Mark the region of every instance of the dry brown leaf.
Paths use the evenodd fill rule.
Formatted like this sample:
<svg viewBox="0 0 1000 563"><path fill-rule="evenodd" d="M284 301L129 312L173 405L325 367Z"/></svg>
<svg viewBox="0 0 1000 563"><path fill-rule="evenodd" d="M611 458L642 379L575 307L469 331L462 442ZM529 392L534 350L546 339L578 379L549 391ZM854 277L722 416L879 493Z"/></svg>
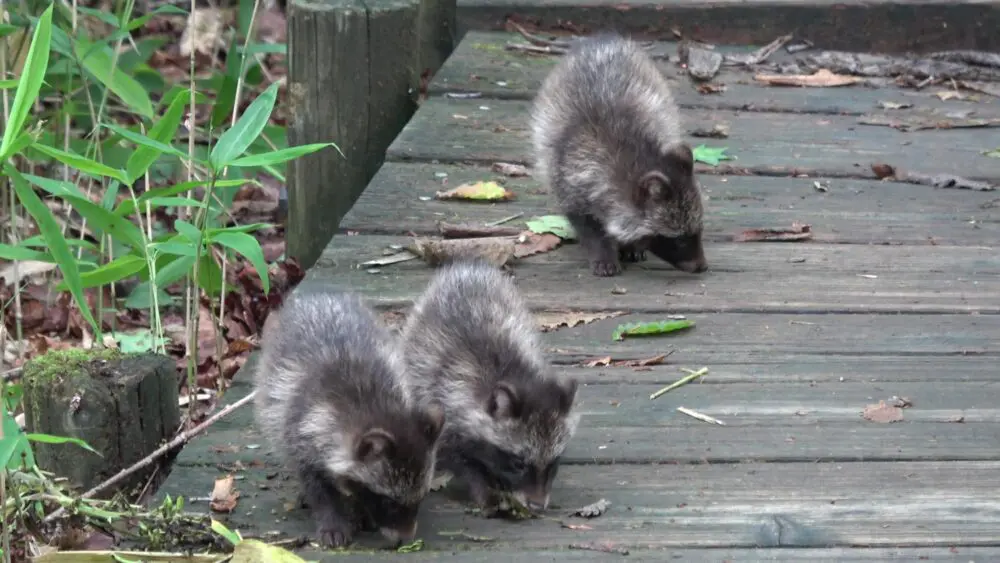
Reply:
<svg viewBox="0 0 1000 563"><path fill-rule="evenodd" d="M888 404L884 401L880 401L879 404L868 405L864 410L862 416L867 420L878 423L891 423L903 420L903 414L902 409Z"/></svg>
<svg viewBox="0 0 1000 563"><path fill-rule="evenodd" d="M943 101L954 99L960 100L964 99L964 95L957 91L951 90L944 90L933 93L934 95Z"/></svg>
<svg viewBox="0 0 1000 563"><path fill-rule="evenodd" d="M235 480L233 475L229 475L215 481L210 503L210 507L213 511L220 512L231 512L235 509L240 493L234 489L234 484Z"/></svg>
<svg viewBox="0 0 1000 563"><path fill-rule="evenodd" d="M524 165L502 162L493 163L492 170L495 172L511 177L521 177L530 176L528 169Z"/></svg>
<svg viewBox="0 0 1000 563"><path fill-rule="evenodd" d="M526 230L518 239L514 251L514 256L520 258L550 251L560 246L562 239L556 235L551 233L536 234Z"/></svg>
<svg viewBox="0 0 1000 563"><path fill-rule="evenodd" d="M612 356L608 356L599 358L587 361L582 363L583 366L588 367L605 367L611 364L612 360Z"/></svg>
<svg viewBox="0 0 1000 563"><path fill-rule="evenodd" d="M749 229L734 237L734 241L739 242L788 242L806 240L812 238L811 226L796 222L789 228Z"/></svg>
<svg viewBox="0 0 1000 563"><path fill-rule="evenodd" d="M594 518L603 515L611 505L611 503L603 498L591 504L576 510L572 513L572 516L587 518Z"/></svg>
<svg viewBox="0 0 1000 563"><path fill-rule="evenodd" d="M592 313L569 311L549 311L534 314L536 322L541 332L547 332L564 327L570 328L600 320L617 317L625 314L625 311L619 311Z"/></svg>
<svg viewBox="0 0 1000 563"><path fill-rule="evenodd" d="M884 163L871 163L871 169L878 179L882 179L891 177L895 176L895 171L894 167L888 164Z"/></svg>
<svg viewBox="0 0 1000 563"><path fill-rule="evenodd" d="M53 270L58 266L54 263L30 260L18 262L17 274L18 280L15 279L14 267L14 263L7 263L0 271L0 276L8 286L14 285L20 279L32 278Z"/></svg>
<svg viewBox="0 0 1000 563"><path fill-rule="evenodd" d="M564 522L559 522L562 528L580 531L587 530L592 530L592 527L584 524L572 524Z"/></svg>
<svg viewBox="0 0 1000 563"><path fill-rule="evenodd" d="M727 87L724 85L709 83L702 83L697 86L697 91L702 95L722 93L725 92Z"/></svg>
<svg viewBox="0 0 1000 563"><path fill-rule="evenodd" d="M515 257L515 242L513 238L507 237L483 237L479 238L444 240L439 240L427 238L415 238L412 243L407 249L421 258L430 266L435 267L456 259L482 258L498 267L505 265Z"/></svg>
<svg viewBox="0 0 1000 563"><path fill-rule="evenodd" d="M836 74L826 69L821 69L810 75L774 75L758 74L754 76L755 80L775 86L818 87L836 87L852 85L864 80L860 77Z"/></svg>

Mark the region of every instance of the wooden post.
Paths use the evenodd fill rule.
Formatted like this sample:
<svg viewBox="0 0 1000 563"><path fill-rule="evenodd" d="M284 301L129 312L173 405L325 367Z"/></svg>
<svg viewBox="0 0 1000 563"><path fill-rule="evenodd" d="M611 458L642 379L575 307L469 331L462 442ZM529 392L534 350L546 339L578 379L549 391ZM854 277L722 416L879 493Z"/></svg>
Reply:
<svg viewBox="0 0 1000 563"><path fill-rule="evenodd" d="M317 142L335 142L345 156L331 148L294 160L289 164L288 185L288 215L286 223L287 255L296 257L307 269L313 264L336 231L342 218L357 199L384 159L384 152L415 110L418 53L417 40L419 0L292 0L288 5L289 62L288 87L291 119L287 133L291 146Z"/></svg>
<svg viewBox="0 0 1000 563"><path fill-rule="evenodd" d="M72 349L49 352L26 363L23 374L24 387L25 425L28 432L80 438L101 454L99 455L72 444L51 444L36 442L32 444L36 461L41 468L67 478L72 486L88 489L143 458L173 436L180 423L180 410L178 404L178 377L174 360L166 356L152 354L126 355L114 350L86 351ZM119 488L142 484L149 475L148 470L136 474Z"/></svg>
<svg viewBox="0 0 1000 563"><path fill-rule="evenodd" d="M418 67L421 72L426 72L432 77L451 54L458 39L456 27L457 0L421 0L419 18L419 46L420 58Z"/></svg>

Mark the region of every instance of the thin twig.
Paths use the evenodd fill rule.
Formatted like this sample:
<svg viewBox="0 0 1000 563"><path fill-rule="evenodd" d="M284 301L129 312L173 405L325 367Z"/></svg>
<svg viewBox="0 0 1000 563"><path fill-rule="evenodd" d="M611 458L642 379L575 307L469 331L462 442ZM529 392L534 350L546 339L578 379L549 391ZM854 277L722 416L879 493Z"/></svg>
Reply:
<svg viewBox="0 0 1000 563"><path fill-rule="evenodd" d="M793 35L790 34L779 37L770 43L749 54L733 54L725 55L725 61L730 64L736 64L750 66L758 65L764 62L785 45L793 39Z"/></svg>
<svg viewBox="0 0 1000 563"><path fill-rule="evenodd" d="M568 53L568 49L554 46L543 46L528 44L513 43L509 42L505 44L505 49L513 51L520 51L534 54L557 55L563 55Z"/></svg>
<svg viewBox="0 0 1000 563"><path fill-rule="evenodd" d="M490 227L494 227L508 222L518 218L524 215L524 212L520 212L490 223L486 223L486 226Z"/></svg>
<svg viewBox="0 0 1000 563"><path fill-rule="evenodd" d="M554 47L560 49L568 49L572 46L569 42L554 40L549 40L530 33L526 29L515 22L507 19L507 23L514 27L517 32L528 41L534 45L545 47Z"/></svg>
<svg viewBox="0 0 1000 563"><path fill-rule="evenodd" d="M148 466L168 452L181 446L216 422L230 413L252 401L255 395L255 390L246 396L222 409L201 423L189 430L183 431L175 438L136 463L82 494L79 499L87 499L118 483L138 471ZM60 508L45 518L43 522L48 523L62 516L65 512L65 508Z"/></svg>
<svg viewBox="0 0 1000 563"><path fill-rule="evenodd" d="M677 408L677 411L702 421L724 426L726 426L724 422L707 415L698 412L687 408L682 406Z"/></svg>
<svg viewBox="0 0 1000 563"><path fill-rule="evenodd" d="M706 366L696 371L686 370L690 373L683 378L655 392L650 395L650 400L654 400L666 393L676 388L686 384L694 380L707 374L709 370Z"/></svg>

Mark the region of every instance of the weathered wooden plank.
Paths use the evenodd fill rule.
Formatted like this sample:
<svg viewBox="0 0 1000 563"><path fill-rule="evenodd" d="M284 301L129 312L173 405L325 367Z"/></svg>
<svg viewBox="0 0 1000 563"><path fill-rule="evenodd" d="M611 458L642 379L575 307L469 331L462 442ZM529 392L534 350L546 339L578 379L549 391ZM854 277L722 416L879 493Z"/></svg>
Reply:
<svg viewBox="0 0 1000 563"><path fill-rule="evenodd" d="M736 160L723 162L714 168L699 163L696 168L703 172L794 176L798 175L875 178L870 165L884 162L911 172L963 175L977 180L1000 181L1000 160L982 155L984 148L995 146L996 131L989 129L949 129L903 133L891 128L859 125L857 117L832 115L810 116L782 113L691 110L683 113L689 130L709 128L716 123L727 123L730 128L730 138L704 143L711 146L725 146ZM528 118L531 103L523 100L471 100L434 97L424 102L387 151L387 160L491 163L498 161L529 163L531 148Z"/></svg>
<svg viewBox="0 0 1000 563"><path fill-rule="evenodd" d="M764 1L728 0L655 0L609 4L596 0L550 0L534 2L523 0L459 0L458 13L461 30L503 29L507 18L560 32L589 33L605 29L617 29L650 39L670 38L676 32L708 42L732 44L766 44L782 34L790 33L828 49L897 52L925 52L947 49L1000 49L1000 40L990 31L1000 26L1000 17L993 2L973 0L931 0L916 2L895 2L891 0L774 0Z"/></svg>
<svg viewBox="0 0 1000 563"><path fill-rule="evenodd" d="M705 239L712 241L729 240L744 229L787 226L796 221L813 226L813 242L877 244L960 244L993 245L1000 237L1000 205L995 192L954 191L900 183L846 179L823 180L818 191L813 178L789 178L701 175L700 180L705 198ZM340 224L340 230L376 234L436 234L438 221L478 223L494 222L522 212L524 216L507 224L521 227L530 217L558 212L541 181L533 177L508 177L481 166L389 162L384 165ZM433 199L435 192L469 182L488 180L499 181L518 198L502 204L474 204Z"/></svg>
<svg viewBox="0 0 1000 563"><path fill-rule="evenodd" d="M683 313L708 312L1000 312L1000 259L994 249L975 247L886 247L882 246L713 243L705 247L711 270L696 276L681 272L654 257L640 264L628 264L625 273L612 279L592 276L581 248L571 243L550 252L521 259L514 268L519 289L531 307L549 310L617 310ZM418 259L376 268L361 265L383 257L383 248L410 243L410 237L360 236L338 236L307 276L312 280L332 282L353 289L381 306L409 306L437 271Z"/></svg>
<svg viewBox="0 0 1000 563"><path fill-rule="evenodd" d="M1000 100L986 95L975 96L976 103L954 99L943 101L931 91L915 91L892 86L873 88L862 86L843 88L803 88L769 87L753 80L753 73L727 67L711 82L726 86L726 91L718 94L701 94L685 70L677 65L677 43L657 42L648 50L672 85L676 101L683 108L771 111L860 114L881 112L878 102L885 101L914 104L912 108L892 111L893 116L923 111L955 112L961 110L975 110L977 115L996 115L1000 109ZM555 56L540 56L504 49L507 42L524 43L518 33L470 31L429 85L429 95L443 95L449 93L480 93L484 98L532 99L546 75L561 57ZM768 60L774 63L791 62L802 55L792 56L781 50ZM753 47L720 47L719 52L749 52Z"/></svg>
<svg viewBox="0 0 1000 563"><path fill-rule="evenodd" d="M730 562L748 563L758 561L786 562L825 561L849 562L920 561L963 563L1000 560L1000 547L955 547L935 548L736 548L697 548L629 549L627 561L632 562L693 561ZM513 545L506 552L493 549L438 551L424 551L406 554L405 561L453 563L521 563L527 560L566 563L606 562L611 558L620 559L619 555L593 550L572 549L559 545L551 549L523 551ZM404 557L391 552L369 553L362 554L338 553L335 561L347 563L366 563L372 561L399 561ZM307 560L321 559L322 552L305 549L296 552Z"/></svg>
<svg viewBox="0 0 1000 563"><path fill-rule="evenodd" d="M428 551L494 552L509 550L565 550L570 543L599 542L631 549L800 547L913 547L994 546L998 541L996 522L1000 515L1000 501L995 494L1000 465L995 462L954 462L950 463L892 463L710 464L687 466L661 466L563 467L554 485L551 509L543 520L512 522L466 514L463 506L440 493L432 493L423 503L419 533ZM241 499L235 512L222 518L245 535L279 530L285 536L312 535L314 527L305 509L288 510L283 506L298 491L294 480L265 478L276 469L267 456L260 456L266 466L239 470ZM209 468L188 470L184 481L174 480L161 494L185 494L211 483L217 472ZM587 520L567 516L570 511L603 497L612 504L603 516ZM561 524L586 525L586 529L569 529ZM361 542L372 542L372 536L360 536ZM206 510L203 503L188 508ZM968 558L973 552L958 548Z"/></svg>

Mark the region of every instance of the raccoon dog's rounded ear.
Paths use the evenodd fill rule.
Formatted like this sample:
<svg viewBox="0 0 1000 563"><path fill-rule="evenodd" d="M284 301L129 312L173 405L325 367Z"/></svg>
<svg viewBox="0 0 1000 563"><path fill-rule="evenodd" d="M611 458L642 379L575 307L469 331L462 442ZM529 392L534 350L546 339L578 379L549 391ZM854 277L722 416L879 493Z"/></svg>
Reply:
<svg viewBox="0 0 1000 563"><path fill-rule="evenodd" d="M511 418L516 416L519 405L519 399L516 391L511 385L501 382L493 390L487 402L487 411L490 416L495 419Z"/></svg>
<svg viewBox="0 0 1000 563"><path fill-rule="evenodd" d="M446 419L444 409L440 406L435 404L428 407L426 413L426 417L427 423L424 432L428 439L432 441L437 439L442 429Z"/></svg>
<svg viewBox="0 0 1000 563"><path fill-rule="evenodd" d="M668 147L665 155L681 172L687 175L693 174L694 158L693 151L689 144L685 142L677 142Z"/></svg>
<svg viewBox="0 0 1000 563"><path fill-rule="evenodd" d="M636 197L636 201L641 205L651 200L662 198L667 192L670 184L668 178L661 172L657 170L653 170L644 174L638 181Z"/></svg>
<svg viewBox="0 0 1000 563"><path fill-rule="evenodd" d="M372 428L362 435L358 440L355 447L355 453L356 459L365 462L370 462L385 455L386 451L394 445L394 437L387 431L380 428Z"/></svg>
<svg viewBox="0 0 1000 563"><path fill-rule="evenodd" d="M578 381L574 378L567 378L561 383L562 393L561 395L560 408L563 415L569 412L573 405L578 388Z"/></svg>

